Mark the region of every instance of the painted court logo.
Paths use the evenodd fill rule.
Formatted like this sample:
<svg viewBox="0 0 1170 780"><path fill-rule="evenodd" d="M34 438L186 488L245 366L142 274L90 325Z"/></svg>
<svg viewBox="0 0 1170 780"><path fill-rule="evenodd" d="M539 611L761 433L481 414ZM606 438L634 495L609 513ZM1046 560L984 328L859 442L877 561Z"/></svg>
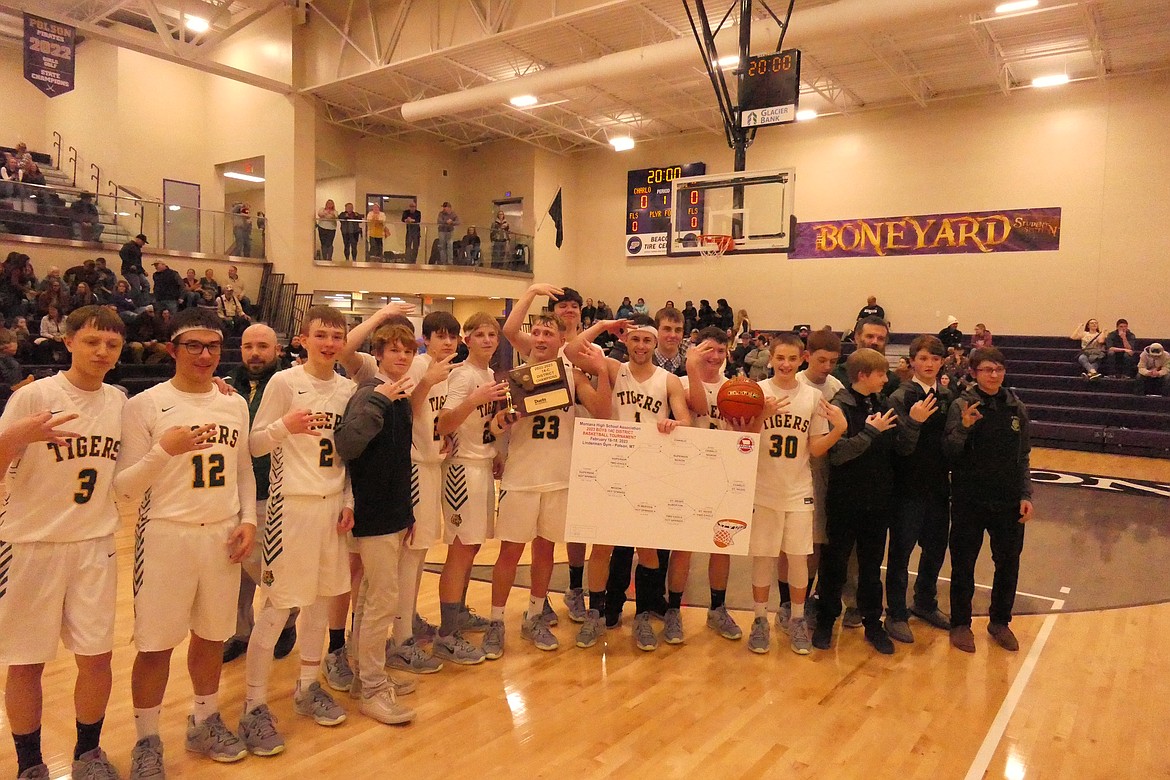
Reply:
<svg viewBox="0 0 1170 780"><path fill-rule="evenodd" d="M726 548L734 544L734 537L741 531L747 527L747 523L743 521L734 519L720 519L715 524L713 528L714 533L713 537L713 541L716 546L720 548Z"/></svg>

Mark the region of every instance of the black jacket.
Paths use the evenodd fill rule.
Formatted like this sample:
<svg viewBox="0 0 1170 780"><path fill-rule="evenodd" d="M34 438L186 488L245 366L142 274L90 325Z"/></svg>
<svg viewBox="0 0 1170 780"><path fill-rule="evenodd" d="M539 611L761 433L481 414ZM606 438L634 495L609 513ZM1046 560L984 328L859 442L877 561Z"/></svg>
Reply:
<svg viewBox="0 0 1170 780"><path fill-rule="evenodd" d="M353 536L358 537L382 536L399 532L412 526L414 521L411 493L411 469L412 415L409 399L391 401L375 391L383 380L376 378L360 385L348 403L344 417L335 429L334 439L338 455L347 462L355 506Z"/></svg>
<svg viewBox="0 0 1170 780"><path fill-rule="evenodd" d="M139 274L143 273L142 262L142 248L133 240L127 242L120 248L119 253L121 260L121 271L124 277L126 273L134 273Z"/></svg>
<svg viewBox="0 0 1170 780"><path fill-rule="evenodd" d="M1030 472L1030 423L1025 406L1011 389L1003 387L996 396L988 396L975 386L961 395L949 410L943 443L943 450L952 467L951 489L954 501L997 508L1017 505L1020 500L1032 498ZM965 405L979 401L982 418L968 429L962 426L962 411Z"/></svg>
<svg viewBox="0 0 1170 780"><path fill-rule="evenodd" d="M248 403L250 421L254 420L268 382L279 368L279 361L258 377L254 378L250 375L244 365L240 365L227 377L227 381ZM270 455L252 458L256 487L256 496L258 501L265 500L269 497L270 479ZM251 399L251 382L255 379L258 383L255 394ZM168 269L172 274L178 274L172 269Z"/></svg>
<svg viewBox="0 0 1170 780"><path fill-rule="evenodd" d="M830 468L827 501L830 511L835 507L858 511L885 507L891 498L893 489L893 466L892 457L897 435L897 428L880 432L865 422L870 414L883 413L890 408L886 398L880 394L864 396L847 386L834 396L832 403L843 411L847 421L847 432L830 450L828 454Z"/></svg>
<svg viewBox="0 0 1170 780"><path fill-rule="evenodd" d="M157 301L177 301L182 298L183 286L182 279L174 269L168 268L153 273L154 293Z"/></svg>
<svg viewBox="0 0 1170 780"><path fill-rule="evenodd" d="M918 383L911 380L902 383L888 400L898 416L899 444L894 460L895 484L900 497L948 497L949 493L949 466L943 454L942 444L949 410L954 398L949 389L937 385L935 395L938 405L937 411L921 424L909 416L910 409L914 404L926 398L927 394Z"/></svg>
<svg viewBox="0 0 1170 780"><path fill-rule="evenodd" d="M945 347L950 348L963 346L964 340L964 335L959 329L948 326L939 331L938 337L942 342Z"/></svg>

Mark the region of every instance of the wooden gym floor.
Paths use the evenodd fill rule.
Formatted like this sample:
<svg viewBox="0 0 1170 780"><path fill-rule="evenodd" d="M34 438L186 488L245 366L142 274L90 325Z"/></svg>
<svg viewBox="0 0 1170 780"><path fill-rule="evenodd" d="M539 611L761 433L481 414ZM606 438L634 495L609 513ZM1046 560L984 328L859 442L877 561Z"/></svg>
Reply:
<svg viewBox="0 0 1170 780"><path fill-rule="evenodd" d="M407 698L420 715L413 725L389 728L362 717L344 694L339 700L352 714L339 728L322 728L292 713L291 699L297 654L276 663L271 702L289 747L282 756L223 766L184 753L183 731L191 700L183 646L176 651L161 723L169 777L227 778L411 776L482 777L654 777L980 778L1170 778L1160 741L1170 720L1170 679L1161 653L1170 633L1170 604L1018 617L1013 623L1022 649L1013 655L989 644L984 619L976 619L977 653L971 657L949 648L947 634L914 622L917 642L886 658L871 651L858 630L840 630L835 649L799 658L773 630L773 651L761 657L706 630L702 608L684 608L687 644L643 654L633 647L628 626L610 634L607 645L580 651L557 594L552 599L562 616L559 652L542 653L520 639L518 627L527 592L517 590L508 604L508 651L501 660L474 667L447 666L440 674L418 677L419 691ZM119 535L122 570L113 675L115 680L102 743L125 777L134 736L129 690L132 612L129 571L133 530L128 523ZM44 753L54 778L68 776L73 739L72 662L64 653L45 669ZM1038 449L1032 459L1035 468L1170 482L1170 462ZM234 727L243 701L243 660L225 666L220 698L226 721ZM437 617L437 575L424 574L420 611ZM15 775L15 754L3 720L0 774ZM491 596L488 584L472 581L468 602L485 612ZM1114 559L1109 576L1126 578L1125 560ZM493 562L496 549L488 544L479 562ZM746 630L751 613L736 615Z"/></svg>

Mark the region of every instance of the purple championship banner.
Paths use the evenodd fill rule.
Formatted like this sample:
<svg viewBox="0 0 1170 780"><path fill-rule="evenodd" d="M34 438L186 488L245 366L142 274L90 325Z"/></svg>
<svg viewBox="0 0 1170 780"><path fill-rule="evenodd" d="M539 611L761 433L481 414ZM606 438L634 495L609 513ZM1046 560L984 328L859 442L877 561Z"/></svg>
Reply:
<svg viewBox="0 0 1170 780"><path fill-rule="evenodd" d="M24 16L24 77L50 98L72 91L74 87L75 28L27 13Z"/></svg>
<svg viewBox="0 0 1170 780"><path fill-rule="evenodd" d="M799 223L794 250L788 255L790 259L811 259L958 254L983 254L1006 252L1059 250L1062 209L1055 207L1011 210L853 219Z"/></svg>

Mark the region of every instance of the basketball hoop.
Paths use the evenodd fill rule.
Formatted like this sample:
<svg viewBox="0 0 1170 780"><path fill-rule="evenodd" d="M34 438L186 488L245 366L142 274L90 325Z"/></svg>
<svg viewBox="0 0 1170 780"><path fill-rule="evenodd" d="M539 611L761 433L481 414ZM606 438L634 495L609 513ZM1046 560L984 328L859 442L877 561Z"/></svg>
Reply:
<svg viewBox="0 0 1170 780"><path fill-rule="evenodd" d="M713 531L713 540L715 545L720 548L725 548L733 545L733 538L741 531L747 527L747 523L743 521L735 519L720 519L714 524Z"/></svg>
<svg viewBox="0 0 1170 780"><path fill-rule="evenodd" d="M698 236L699 244L699 251L700 255L706 258L722 257L726 252L734 251L735 245L735 240L733 236L724 234L703 234Z"/></svg>

